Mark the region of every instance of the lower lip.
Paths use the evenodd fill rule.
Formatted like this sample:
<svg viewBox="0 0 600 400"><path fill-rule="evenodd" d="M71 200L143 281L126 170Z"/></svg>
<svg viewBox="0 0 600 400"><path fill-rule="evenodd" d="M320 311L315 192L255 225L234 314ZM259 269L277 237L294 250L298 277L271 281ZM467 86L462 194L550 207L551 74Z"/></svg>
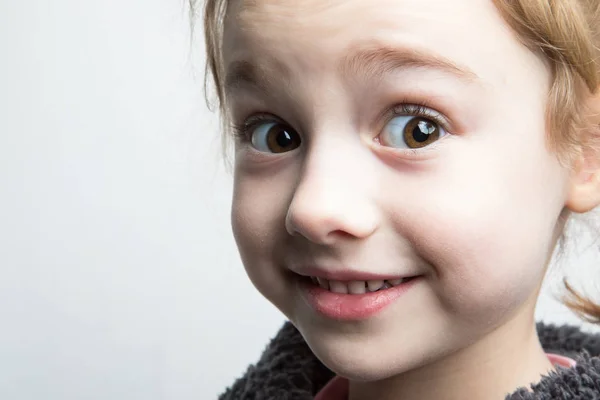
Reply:
<svg viewBox="0 0 600 400"><path fill-rule="evenodd" d="M419 276L393 287L383 290L362 294L347 294L333 293L314 284L309 279L301 279L300 285L301 291L312 308L319 313L331 319L343 321L352 321L363 320L376 315L385 309L416 284L423 278Z"/></svg>

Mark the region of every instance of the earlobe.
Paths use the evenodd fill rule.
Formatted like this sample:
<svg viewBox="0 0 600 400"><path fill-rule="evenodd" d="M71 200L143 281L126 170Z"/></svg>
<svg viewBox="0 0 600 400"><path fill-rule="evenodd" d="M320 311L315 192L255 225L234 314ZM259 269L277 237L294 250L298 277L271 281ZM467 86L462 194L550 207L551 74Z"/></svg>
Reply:
<svg viewBox="0 0 600 400"><path fill-rule="evenodd" d="M568 196L565 205L571 211L577 213L585 213L593 209L600 204L600 160L598 156L595 152L585 152L577 163L577 167L571 173Z"/></svg>

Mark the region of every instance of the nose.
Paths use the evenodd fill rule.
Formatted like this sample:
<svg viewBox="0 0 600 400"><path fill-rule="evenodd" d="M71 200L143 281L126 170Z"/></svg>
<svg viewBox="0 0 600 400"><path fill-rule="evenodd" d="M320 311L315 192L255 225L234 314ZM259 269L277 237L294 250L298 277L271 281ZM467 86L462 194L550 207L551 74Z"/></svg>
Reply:
<svg viewBox="0 0 600 400"><path fill-rule="evenodd" d="M320 168L313 164L309 169L305 169L305 173L297 186L287 212L285 222L287 232L291 235L300 235L317 244L330 245L343 238L365 239L376 231L379 225L379 218L376 205L371 195L373 179L367 179L364 172L358 174L353 171L353 167L346 168L339 163L332 163L330 159L328 166ZM332 169L331 164L337 166Z"/></svg>

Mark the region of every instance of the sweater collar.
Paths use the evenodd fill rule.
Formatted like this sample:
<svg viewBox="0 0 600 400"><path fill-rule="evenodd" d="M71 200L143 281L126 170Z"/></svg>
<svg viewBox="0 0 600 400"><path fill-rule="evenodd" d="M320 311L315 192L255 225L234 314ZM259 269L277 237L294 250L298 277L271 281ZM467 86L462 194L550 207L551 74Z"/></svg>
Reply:
<svg viewBox="0 0 600 400"><path fill-rule="evenodd" d="M272 400L286 398L297 400L313 400L315 395L334 377L333 372L326 368L313 354L299 332L290 322L286 322L269 344L256 364L249 367L245 374L220 396L218 400ZM560 399L600 400L600 357L600 334L583 333L579 328L572 326L557 326L538 323L537 328L539 338L545 351L574 359L578 364L572 368L560 368L546 376L537 384L533 386L532 392L522 388L507 397L508 400Z"/></svg>

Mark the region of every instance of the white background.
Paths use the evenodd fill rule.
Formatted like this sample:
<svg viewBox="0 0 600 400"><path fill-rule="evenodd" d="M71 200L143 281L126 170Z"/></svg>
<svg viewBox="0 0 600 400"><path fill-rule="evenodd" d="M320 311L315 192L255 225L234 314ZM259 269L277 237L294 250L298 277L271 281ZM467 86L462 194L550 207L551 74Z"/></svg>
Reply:
<svg viewBox="0 0 600 400"><path fill-rule="evenodd" d="M243 272L229 228L231 181L221 162L216 116L206 110L203 95L203 44L200 34L191 42L185 0L26 0L0 0L0 398L13 400L120 399L214 399L260 352L282 323L284 318L256 293ZM585 256L567 263L575 284L600 282L597 250L594 246ZM578 322L544 291L537 317L556 322Z"/></svg>

